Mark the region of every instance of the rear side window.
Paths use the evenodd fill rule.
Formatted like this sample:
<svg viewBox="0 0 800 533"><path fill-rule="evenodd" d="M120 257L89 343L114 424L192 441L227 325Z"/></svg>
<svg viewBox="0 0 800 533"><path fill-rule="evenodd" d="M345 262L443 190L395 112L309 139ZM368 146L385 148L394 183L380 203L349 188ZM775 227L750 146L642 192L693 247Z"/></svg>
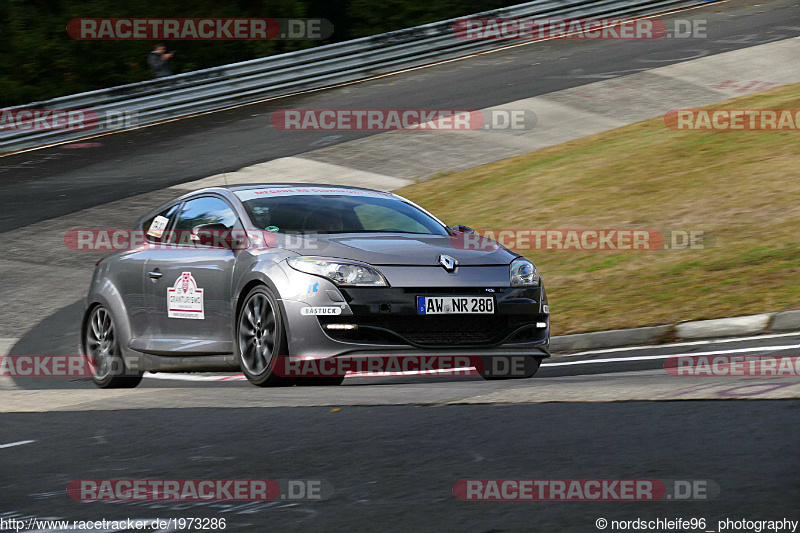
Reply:
<svg viewBox="0 0 800 533"><path fill-rule="evenodd" d="M162 237L177 213L180 204L175 204L162 211L153 217L146 220L143 224L141 228L147 240L151 242L162 242Z"/></svg>

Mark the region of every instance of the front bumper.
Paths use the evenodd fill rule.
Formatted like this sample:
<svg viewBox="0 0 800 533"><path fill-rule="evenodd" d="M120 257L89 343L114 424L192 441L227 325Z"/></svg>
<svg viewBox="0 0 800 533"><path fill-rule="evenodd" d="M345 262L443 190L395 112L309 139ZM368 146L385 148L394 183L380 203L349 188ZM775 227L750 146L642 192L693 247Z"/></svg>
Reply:
<svg viewBox="0 0 800 533"><path fill-rule="evenodd" d="M486 287L445 287L423 288L406 287L370 288L336 288L326 284L315 294L319 299L281 300L286 314L290 354L307 357L325 357L341 355L401 353L434 355L444 353L491 355L530 353L542 358L549 357L550 324L546 295L543 285L532 288ZM495 314L418 315L417 310L417 296L456 296L492 296L495 300ZM303 316L302 310L305 306L322 304L321 299L328 299L327 305L340 307L342 311L334 315ZM354 329L328 329L331 324L354 326Z"/></svg>
<svg viewBox="0 0 800 533"><path fill-rule="evenodd" d="M353 316L319 316L318 319L326 334L333 340L361 344L384 345L403 345L418 348L490 348L508 344L540 344L547 341L549 330L549 315L541 313L539 289L522 289L494 288L490 290L469 288L391 288L379 289L352 288L340 290L352 312ZM494 296L496 313L490 314L453 314L421 315L417 313L417 296L449 296L453 295L466 296ZM357 329L327 329L328 324L353 324Z"/></svg>

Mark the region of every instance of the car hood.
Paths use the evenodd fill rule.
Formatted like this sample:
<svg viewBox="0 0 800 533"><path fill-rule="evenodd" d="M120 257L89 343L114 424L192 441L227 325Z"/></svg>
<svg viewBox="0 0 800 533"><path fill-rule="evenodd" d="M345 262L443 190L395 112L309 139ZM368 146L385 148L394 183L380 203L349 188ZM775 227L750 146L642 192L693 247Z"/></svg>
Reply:
<svg viewBox="0 0 800 533"><path fill-rule="evenodd" d="M325 235L287 236L282 246L300 255L332 257L350 259L376 265L439 265L438 259L440 255L448 255L456 259L461 266L480 265L506 265L518 256L493 241L482 239L480 249L469 249L462 237L392 234L337 234Z"/></svg>

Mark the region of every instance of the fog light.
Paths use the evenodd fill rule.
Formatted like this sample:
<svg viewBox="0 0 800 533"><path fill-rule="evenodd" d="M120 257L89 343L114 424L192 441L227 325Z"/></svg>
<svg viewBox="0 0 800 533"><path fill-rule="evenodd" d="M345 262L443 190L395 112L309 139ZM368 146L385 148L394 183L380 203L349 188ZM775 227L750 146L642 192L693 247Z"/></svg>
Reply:
<svg viewBox="0 0 800 533"><path fill-rule="evenodd" d="M358 328L358 326L354 324L340 324L334 323L332 324L326 324L324 328L331 330L354 330Z"/></svg>
<svg viewBox="0 0 800 533"><path fill-rule="evenodd" d="M537 328L546 328L547 326L548 325L544 322L537 322L536 325Z"/></svg>

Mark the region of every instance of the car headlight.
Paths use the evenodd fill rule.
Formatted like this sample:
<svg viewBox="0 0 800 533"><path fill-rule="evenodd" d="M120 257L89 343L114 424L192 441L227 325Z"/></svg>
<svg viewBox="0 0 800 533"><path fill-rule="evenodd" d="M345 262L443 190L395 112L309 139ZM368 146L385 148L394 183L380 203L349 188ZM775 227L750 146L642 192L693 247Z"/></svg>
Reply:
<svg viewBox="0 0 800 533"><path fill-rule="evenodd" d="M363 263L340 259L313 257L293 257L286 260L289 266L298 271L327 278L338 285L353 286L389 286L383 275L375 268Z"/></svg>
<svg viewBox="0 0 800 533"><path fill-rule="evenodd" d="M510 264L510 282L511 286L539 286L540 278L534 264L530 261L524 258L517 258Z"/></svg>

